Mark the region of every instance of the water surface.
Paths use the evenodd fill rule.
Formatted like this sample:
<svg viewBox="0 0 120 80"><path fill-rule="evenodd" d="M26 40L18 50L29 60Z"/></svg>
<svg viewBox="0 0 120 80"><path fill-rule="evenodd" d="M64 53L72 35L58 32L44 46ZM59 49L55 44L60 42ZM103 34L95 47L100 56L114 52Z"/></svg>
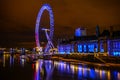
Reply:
<svg viewBox="0 0 120 80"><path fill-rule="evenodd" d="M12 56L8 55L4 55L3 57L0 57L0 80L120 80L120 71L117 69L106 67L102 68L104 67L93 66L84 64L72 64L65 62L59 61L43 60L39 60L41 59L34 61L34 62L27 58L28 59L21 59L19 55Z"/></svg>

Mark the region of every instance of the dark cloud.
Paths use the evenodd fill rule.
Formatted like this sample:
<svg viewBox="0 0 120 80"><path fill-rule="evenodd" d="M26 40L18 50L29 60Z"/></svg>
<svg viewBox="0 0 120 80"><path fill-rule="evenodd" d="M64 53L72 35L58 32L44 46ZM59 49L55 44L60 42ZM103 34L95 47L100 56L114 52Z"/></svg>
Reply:
<svg viewBox="0 0 120 80"><path fill-rule="evenodd" d="M39 11L39 10L44 3L49 3L52 7L54 13L55 25L55 36L59 36L61 35L63 36L64 34L71 35L74 33L74 29L80 26L86 27L88 31L88 33L90 33L94 34L95 30L96 29L94 29L97 24L99 24L101 28L100 28L101 30L109 28L110 25L119 26L120 24L120 0L108 0L110 1L104 0L0 0L0 31L1 41L0 39L1 45L4 41L8 41L6 42L11 43L11 41L18 42L27 42L25 41L31 42L29 41L34 42L34 35L36 18ZM47 12L44 12L43 17L42 15L42 20L41 24L44 26L49 27L49 16ZM119 29L118 27L117 29Z"/></svg>

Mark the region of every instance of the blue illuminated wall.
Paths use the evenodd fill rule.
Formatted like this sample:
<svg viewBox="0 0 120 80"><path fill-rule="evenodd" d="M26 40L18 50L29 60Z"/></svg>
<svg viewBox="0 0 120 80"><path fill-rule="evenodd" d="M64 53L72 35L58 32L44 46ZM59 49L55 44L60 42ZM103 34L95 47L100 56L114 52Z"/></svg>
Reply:
<svg viewBox="0 0 120 80"><path fill-rule="evenodd" d="M59 45L58 48L58 52L61 54L67 54L74 53L74 45L70 44L66 44L66 46L64 43L63 45Z"/></svg>
<svg viewBox="0 0 120 80"><path fill-rule="evenodd" d="M77 28L75 31L75 36L78 37L82 36L86 36L86 29L82 28Z"/></svg>
<svg viewBox="0 0 120 80"><path fill-rule="evenodd" d="M108 51L110 55L115 56L120 56L120 40L119 39L115 39L113 40L109 40L108 43Z"/></svg>
<svg viewBox="0 0 120 80"><path fill-rule="evenodd" d="M88 46L88 52L92 53L97 52L98 52L98 46L97 42L93 43L89 43Z"/></svg>
<svg viewBox="0 0 120 80"><path fill-rule="evenodd" d="M103 53L104 51L104 44L102 40L100 42L100 52Z"/></svg>
<svg viewBox="0 0 120 80"><path fill-rule="evenodd" d="M75 30L75 35L76 37L80 37L81 35L81 33L80 28L79 28Z"/></svg>
<svg viewBox="0 0 120 80"><path fill-rule="evenodd" d="M87 45L85 43L83 46L83 52L86 53L87 51Z"/></svg>
<svg viewBox="0 0 120 80"><path fill-rule="evenodd" d="M58 47L58 51L60 54L64 54L77 53L75 52L80 53L95 53L96 52L97 54L98 50L98 46L99 46L100 53L103 53L107 51L109 55L114 56L120 56L120 39L112 39L108 40L107 41L105 40L100 40L98 45L98 41L99 40L91 40L87 41L89 40L85 41L77 41L74 43L64 44L60 44ZM106 47L108 48L106 49L105 47ZM104 45L108 45L106 46Z"/></svg>
<svg viewBox="0 0 120 80"><path fill-rule="evenodd" d="M70 54L71 50L71 44L70 46L69 44L65 46L65 52L66 54Z"/></svg>
<svg viewBox="0 0 120 80"><path fill-rule="evenodd" d="M65 54L64 45L59 45L58 48L58 52L61 54Z"/></svg>
<svg viewBox="0 0 120 80"><path fill-rule="evenodd" d="M94 42L89 41L88 42L84 42L78 43L77 48L78 46L78 52L81 53L91 53L98 52L98 45L97 41L92 41Z"/></svg>
<svg viewBox="0 0 120 80"><path fill-rule="evenodd" d="M88 51L92 53L94 52L94 44L89 44L88 47Z"/></svg>
<svg viewBox="0 0 120 80"><path fill-rule="evenodd" d="M71 53L74 53L74 45L72 43L71 48Z"/></svg>
<svg viewBox="0 0 120 80"><path fill-rule="evenodd" d="M108 50L108 54L110 55L111 47L110 42L112 41L108 40L107 42L108 48L107 46Z"/></svg>
<svg viewBox="0 0 120 80"><path fill-rule="evenodd" d="M82 44L78 44L78 52L81 53L82 53Z"/></svg>

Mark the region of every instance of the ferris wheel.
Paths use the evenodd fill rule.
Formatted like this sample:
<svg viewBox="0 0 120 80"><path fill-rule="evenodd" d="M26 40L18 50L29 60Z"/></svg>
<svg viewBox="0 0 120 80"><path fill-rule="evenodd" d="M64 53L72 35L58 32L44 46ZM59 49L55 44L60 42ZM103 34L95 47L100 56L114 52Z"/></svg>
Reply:
<svg viewBox="0 0 120 80"><path fill-rule="evenodd" d="M38 14L36 22L35 34L36 44L39 49L41 47L40 43L39 36L41 36L41 31L45 31L45 33L47 40L48 41L44 51L46 53L50 51L48 50L54 49L54 46L52 42L54 30L54 18L52 9L50 5L48 4L44 4L41 8ZM50 28L46 29L47 28L42 27L40 21L41 23L41 17L42 15L45 10L47 10L49 13L50 24Z"/></svg>

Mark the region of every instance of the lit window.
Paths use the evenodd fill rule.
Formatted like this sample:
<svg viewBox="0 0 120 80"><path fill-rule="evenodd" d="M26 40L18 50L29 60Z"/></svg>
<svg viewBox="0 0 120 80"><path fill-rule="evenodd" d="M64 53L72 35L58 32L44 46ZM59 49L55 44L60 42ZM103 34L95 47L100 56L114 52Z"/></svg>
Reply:
<svg viewBox="0 0 120 80"><path fill-rule="evenodd" d="M84 52L86 52L86 45L84 45Z"/></svg>
<svg viewBox="0 0 120 80"><path fill-rule="evenodd" d="M82 45L79 44L78 47L78 52L82 52Z"/></svg>

